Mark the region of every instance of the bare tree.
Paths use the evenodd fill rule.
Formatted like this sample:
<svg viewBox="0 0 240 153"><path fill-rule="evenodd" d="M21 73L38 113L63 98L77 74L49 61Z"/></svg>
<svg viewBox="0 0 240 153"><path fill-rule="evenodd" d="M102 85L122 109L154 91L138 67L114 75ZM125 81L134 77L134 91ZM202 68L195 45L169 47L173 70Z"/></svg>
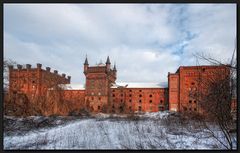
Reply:
<svg viewBox="0 0 240 153"><path fill-rule="evenodd" d="M231 115L231 108L232 100L236 94L236 63L234 59L234 52L230 63L224 63L204 54L195 54L194 56L198 59L204 60L208 62L213 65L219 65L225 68L221 70L217 69L213 71L208 75L204 76L200 71L197 80L197 90L193 91L189 95L196 98L198 102L198 106L200 110L201 114L204 114L205 118L199 118L201 121L203 129L207 129L211 136L227 149L233 149L236 142L236 136L233 136L232 129L236 129L236 125L233 121ZM215 131L218 130L212 126L216 124L219 132L221 133Z"/></svg>

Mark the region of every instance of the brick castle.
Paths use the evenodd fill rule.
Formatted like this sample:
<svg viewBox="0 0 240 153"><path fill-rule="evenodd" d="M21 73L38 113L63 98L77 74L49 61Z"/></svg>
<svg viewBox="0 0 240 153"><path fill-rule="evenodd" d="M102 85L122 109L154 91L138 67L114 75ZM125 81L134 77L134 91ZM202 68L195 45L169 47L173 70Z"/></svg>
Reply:
<svg viewBox="0 0 240 153"><path fill-rule="evenodd" d="M198 98L192 93L199 90L198 82L197 79L207 79L216 71L229 76L230 74L230 69L226 66L180 66L175 73L168 73L168 87L157 84L120 84L116 83L117 75L116 65L111 66L110 58L108 56L105 64L101 63L94 66L90 66L86 57L84 64L84 74L86 78L85 88L71 88L70 81L71 77L64 74L60 75L57 71L51 72L49 67L42 69L42 64L37 64L37 68L31 68L31 64L26 64L26 68L18 64L16 69L12 66L9 66L9 95L24 94L32 105L40 105L40 102L31 102L38 97L48 98L44 100L46 106L41 113L44 115L52 115L54 114L67 115L71 112L76 111L81 109L85 109L91 112L121 113L142 112L154 112L166 110L181 112L183 111L194 112L200 112L201 110L198 103ZM51 103L52 107L50 108L49 100L54 92L58 91L58 88L60 93L57 98L52 98L53 102ZM59 97L62 101L61 104L55 104ZM59 86L63 86L63 88L59 89Z"/></svg>

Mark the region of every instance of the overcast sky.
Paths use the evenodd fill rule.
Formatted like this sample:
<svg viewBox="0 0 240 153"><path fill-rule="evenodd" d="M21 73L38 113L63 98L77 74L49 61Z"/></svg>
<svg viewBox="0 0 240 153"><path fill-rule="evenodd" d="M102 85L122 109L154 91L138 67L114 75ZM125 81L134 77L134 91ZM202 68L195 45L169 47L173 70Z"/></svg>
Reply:
<svg viewBox="0 0 240 153"><path fill-rule="evenodd" d="M95 4L4 4L4 58L9 58L21 64L32 64L35 68L37 63L42 63L44 68L48 66L59 71L59 73L65 73L72 76L72 83L77 83L82 84L86 81L83 72L83 64L87 53L90 66L100 62L101 59L105 64L108 54L113 65L116 61L117 71L117 82L167 82L167 76L168 72L175 72L180 65L196 65L196 60L192 54L198 52L203 52L221 61L229 61L235 46L236 32L236 4L147 4ZM201 61L200 64L208 64Z"/></svg>

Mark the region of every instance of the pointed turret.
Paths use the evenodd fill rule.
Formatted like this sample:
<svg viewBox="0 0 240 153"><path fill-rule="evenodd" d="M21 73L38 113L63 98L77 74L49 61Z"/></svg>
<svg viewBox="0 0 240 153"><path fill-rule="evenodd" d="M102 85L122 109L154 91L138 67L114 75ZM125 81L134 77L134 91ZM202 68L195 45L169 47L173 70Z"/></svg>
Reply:
<svg viewBox="0 0 240 153"><path fill-rule="evenodd" d="M116 63L114 63L113 71L117 71L116 68Z"/></svg>
<svg viewBox="0 0 240 153"><path fill-rule="evenodd" d="M89 65L88 62L87 55L84 63L84 65Z"/></svg>
<svg viewBox="0 0 240 153"><path fill-rule="evenodd" d="M87 56L86 54L86 58L84 64L84 74L86 75L88 68L88 64L89 66Z"/></svg>
<svg viewBox="0 0 240 153"><path fill-rule="evenodd" d="M107 59L106 64L107 71L110 71L110 63L111 65L110 60L108 55Z"/></svg>
<svg viewBox="0 0 240 153"><path fill-rule="evenodd" d="M114 61L113 73L115 78L117 77L117 73L116 64Z"/></svg>
<svg viewBox="0 0 240 153"><path fill-rule="evenodd" d="M107 58L106 64L112 64L110 62L109 55Z"/></svg>

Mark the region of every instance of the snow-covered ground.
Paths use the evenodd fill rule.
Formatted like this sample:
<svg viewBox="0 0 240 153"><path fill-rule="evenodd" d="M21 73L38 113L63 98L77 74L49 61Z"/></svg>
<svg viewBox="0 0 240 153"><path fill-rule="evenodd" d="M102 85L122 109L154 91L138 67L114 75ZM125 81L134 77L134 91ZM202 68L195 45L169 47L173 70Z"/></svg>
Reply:
<svg viewBox="0 0 240 153"><path fill-rule="evenodd" d="M199 130L191 125L182 126L178 126L177 120L169 121L168 117L170 113L168 112L159 112L157 113L148 113L141 115L140 114L138 119L129 119L124 116L111 116L107 114L99 114L94 118L81 118L70 121L65 124L55 126L55 127L35 129L28 132L23 135L4 135L4 149L8 150L9 149L225 149L222 145L213 138L208 136L210 133Z"/></svg>

